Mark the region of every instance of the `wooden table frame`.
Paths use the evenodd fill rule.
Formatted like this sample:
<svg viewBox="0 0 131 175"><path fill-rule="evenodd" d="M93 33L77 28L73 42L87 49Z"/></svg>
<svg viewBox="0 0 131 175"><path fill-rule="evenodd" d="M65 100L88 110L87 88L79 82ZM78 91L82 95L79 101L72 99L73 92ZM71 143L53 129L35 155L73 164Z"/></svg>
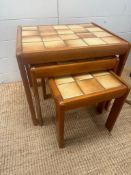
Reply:
<svg viewBox="0 0 131 175"><path fill-rule="evenodd" d="M119 44L112 45L106 46L98 46L94 47L90 46L87 48L78 49L74 48L69 49L65 51L65 50L60 49L58 54L58 51L54 50L52 52L48 51L45 52L25 53L22 51L22 44L21 42L22 38L21 33L22 29L20 25L17 30L17 36L16 55L17 59L19 68L21 75L25 91L30 110L33 123L35 124L33 125L38 125L39 123L36 117L36 115L33 102L30 85L29 86L28 66L29 65L35 65L45 63L62 61L66 61L80 59L85 59L97 57L96 58L102 57L109 56L119 55L120 59L117 72L118 75L121 75L122 71L128 56L130 49L130 44L125 40L124 40L118 36L113 33L112 34L117 37L125 41L123 45ZM111 33L111 32L107 30L96 24L92 23L93 24L97 26L106 31Z"/></svg>

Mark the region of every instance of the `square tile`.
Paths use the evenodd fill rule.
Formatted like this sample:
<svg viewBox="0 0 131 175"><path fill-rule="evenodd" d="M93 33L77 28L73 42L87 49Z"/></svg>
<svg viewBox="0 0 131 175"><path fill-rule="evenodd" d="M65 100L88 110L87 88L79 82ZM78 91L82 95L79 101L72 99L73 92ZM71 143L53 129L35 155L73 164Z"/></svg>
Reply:
<svg viewBox="0 0 131 175"><path fill-rule="evenodd" d="M36 42L32 43L23 43L23 51L27 52L25 51L29 52L28 51L32 52L41 51L45 49L43 43L44 42Z"/></svg>
<svg viewBox="0 0 131 175"><path fill-rule="evenodd" d="M45 41L60 41L62 39L56 35L52 35L50 36L44 36L42 40Z"/></svg>
<svg viewBox="0 0 131 175"><path fill-rule="evenodd" d="M56 35L58 34L54 31L51 31L47 32L41 32L40 35L43 36L47 36Z"/></svg>
<svg viewBox="0 0 131 175"><path fill-rule="evenodd" d="M80 25L74 25L76 24L72 25L68 25L69 28L74 29L82 29L84 28Z"/></svg>
<svg viewBox="0 0 131 175"><path fill-rule="evenodd" d="M91 28L95 27L93 24L89 23L85 24L81 24L81 26L86 27L84 28L93 27Z"/></svg>
<svg viewBox="0 0 131 175"><path fill-rule="evenodd" d="M71 29L71 30L76 33L81 32L87 32L87 29L83 28L75 28Z"/></svg>
<svg viewBox="0 0 131 175"><path fill-rule="evenodd" d="M98 37L105 37L112 36L110 33L106 32L93 32L94 35Z"/></svg>
<svg viewBox="0 0 131 175"><path fill-rule="evenodd" d="M54 27L54 29L70 29L65 25L57 25L52 27Z"/></svg>
<svg viewBox="0 0 131 175"><path fill-rule="evenodd" d="M88 44L84 43L85 42L80 39L75 39L77 40L71 40L65 41L68 46L71 47L79 47L88 46L86 45Z"/></svg>
<svg viewBox="0 0 131 175"><path fill-rule="evenodd" d="M91 33L77 33L78 36L82 38L94 38L96 36Z"/></svg>
<svg viewBox="0 0 131 175"><path fill-rule="evenodd" d="M93 76L92 75L87 73L88 74L79 74L73 77L77 80L84 80L93 78Z"/></svg>
<svg viewBox="0 0 131 175"><path fill-rule="evenodd" d="M57 33L60 34L73 34L73 32L72 31L67 29L68 30L63 29L61 30L57 30Z"/></svg>
<svg viewBox="0 0 131 175"><path fill-rule="evenodd" d="M92 32L99 31L104 31L104 30L98 27L91 27L93 28L88 28L87 27L88 31Z"/></svg>
<svg viewBox="0 0 131 175"><path fill-rule="evenodd" d="M110 75L97 76L96 78L99 83L106 89L108 89L118 87L122 85L120 82L120 81L117 80L113 75L109 74Z"/></svg>
<svg viewBox="0 0 131 175"><path fill-rule="evenodd" d="M24 37L22 38L22 42L41 42L42 41L40 37L38 36L32 36L28 37Z"/></svg>
<svg viewBox="0 0 131 175"><path fill-rule="evenodd" d="M57 85L68 83L76 81L70 76L64 76L66 77L61 77L55 78L55 81Z"/></svg>
<svg viewBox="0 0 131 175"><path fill-rule="evenodd" d="M102 39L98 38L88 38L86 39L82 39L89 45L105 45L106 44Z"/></svg>
<svg viewBox="0 0 131 175"><path fill-rule="evenodd" d="M52 49L55 48L53 49L57 48L61 48L65 47L65 45L63 41L47 41L49 42L44 42L45 47L51 49Z"/></svg>
<svg viewBox="0 0 131 175"><path fill-rule="evenodd" d="M34 30L30 31L26 30L28 31L22 31L22 36L35 36L39 34L37 30L32 31Z"/></svg>
<svg viewBox="0 0 131 175"><path fill-rule="evenodd" d="M108 37L102 38L106 43L111 44L116 44L121 43L121 40L120 39L113 36L114 37Z"/></svg>
<svg viewBox="0 0 131 175"><path fill-rule="evenodd" d="M50 31L54 31L54 30L53 26L39 26L39 30L42 31L48 31L46 32Z"/></svg>
<svg viewBox="0 0 131 175"><path fill-rule="evenodd" d="M77 82L79 85L81 89L84 93L85 94L89 94L97 92L104 90L104 88L99 84L101 83L99 83L93 78L94 79L82 80L77 80Z"/></svg>
<svg viewBox="0 0 131 175"><path fill-rule="evenodd" d="M70 82L72 83L62 84L57 86L64 100L65 99L71 98L75 97L83 95L83 94L80 89L75 82Z"/></svg>
<svg viewBox="0 0 131 175"><path fill-rule="evenodd" d="M23 32L25 29L26 31L29 30L30 31L37 30L37 26L24 26L26 27L22 27Z"/></svg>
<svg viewBox="0 0 131 175"><path fill-rule="evenodd" d="M74 34L64 34L66 35L62 34L64 35L59 35L62 40L64 40L77 39L78 37L78 36Z"/></svg>

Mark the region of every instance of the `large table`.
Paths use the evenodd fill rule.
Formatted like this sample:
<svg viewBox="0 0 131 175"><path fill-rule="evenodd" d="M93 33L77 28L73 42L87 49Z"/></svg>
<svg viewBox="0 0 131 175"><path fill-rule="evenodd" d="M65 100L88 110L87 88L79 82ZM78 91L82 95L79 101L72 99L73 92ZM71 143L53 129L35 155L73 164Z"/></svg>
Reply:
<svg viewBox="0 0 131 175"><path fill-rule="evenodd" d="M29 78L28 71L29 65L36 65L45 63L53 63L73 60L74 61L78 59L98 59L101 57L106 57L110 56L119 55L120 60L117 71L117 74L120 75L122 71L129 53L130 48L130 44L125 40L116 35L100 26L94 23L89 23L87 24L79 24L57 25L50 25L22 26L18 26L17 33L17 39L16 54L19 67L24 87L31 114L34 125L37 125L38 123L33 103L32 95L30 86L29 82Z"/></svg>

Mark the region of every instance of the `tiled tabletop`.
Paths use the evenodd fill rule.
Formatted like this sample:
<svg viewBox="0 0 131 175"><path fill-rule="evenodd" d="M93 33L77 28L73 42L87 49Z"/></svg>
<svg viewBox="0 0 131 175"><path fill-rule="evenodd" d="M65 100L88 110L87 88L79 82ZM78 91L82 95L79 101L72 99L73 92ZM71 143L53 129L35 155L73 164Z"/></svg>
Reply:
<svg viewBox="0 0 131 175"><path fill-rule="evenodd" d="M79 74L74 76L70 76L55 78L55 82L63 98L64 99L66 99L81 96L86 94L87 95L109 89L114 88L116 88L122 86L123 84L118 80L109 72L104 71L104 72L89 73L85 74ZM66 90L69 89L68 91Z"/></svg>
<svg viewBox="0 0 131 175"><path fill-rule="evenodd" d="M108 32L92 23L87 24L61 25L40 26L34 26L22 27L22 48L23 52L36 52L50 50L54 50L76 48L76 49L81 48L87 48L93 46L104 46L116 44L120 44L125 41L121 39Z"/></svg>

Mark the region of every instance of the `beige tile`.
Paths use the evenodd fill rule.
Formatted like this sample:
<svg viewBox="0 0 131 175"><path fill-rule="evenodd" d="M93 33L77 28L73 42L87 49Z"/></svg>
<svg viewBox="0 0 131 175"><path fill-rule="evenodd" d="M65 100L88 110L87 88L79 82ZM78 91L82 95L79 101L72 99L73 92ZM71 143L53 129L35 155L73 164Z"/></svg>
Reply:
<svg viewBox="0 0 131 175"><path fill-rule="evenodd" d="M98 38L88 38L86 39L82 39L89 45L102 45L106 44L102 39Z"/></svg>
<svg viewBox="0 0 131 175"><path fill-rule="evenodd" d="M72 30L68 30L67 28L67 30L63 29L64 30L57 30L57 33L60 34L73 34Z"/></svg>
<svg viewBox="0 0 131 175"><path fill-rule="evenodd" d="M97 81L99 81L100 84L106 89L108 89L118 87L122 85L113 75L109 74L109 75L100 76L96 77Z"/></svg>
<svg viewBox="0 0 131 175"><path fill-rule="evenodd" d="M54 31L54 30L53 26L39 26L39 30L42 31L48 31L46 32L50 31Z"/></svg>
<svg viewBox="0 0 131 175"><path fill-rule="evenodd" d="M21 28L23 29L21 30L29 30L30 31L37 30L37 26L26 26Z"/></svg>
<svg viewBox="0 0 131 175"><path fill-rule="evenodd" d="M71 83L58 85L58 88L64 100L65 99L71 98L75 97L83 95L83 94L80 89L75 82L73 82Z"/></svg>
<svg viewBox="0 0 131 175"><path fill-rule="evenodd" d="M43 43L44 42L36 42L32 43L23 43L23 51L26 52L27 51L28 53L28 51L32 52L41 51L45 49Z"/></svg>
<svg viewBox="0 0 131 175"><path fill-rule="evenodd" d="M50 49L52 48L56 49L54 48L61 48L65 47L65 45L63 41L49 41L51 42L47 41L49 42L44 42L45 47Z"/></svg>
<svg viewBox="0 0 131 175"><path fill-rule="evenodd" d="M55 78L55 81L57 85L68 83L76 81L70 76L64 76L66 77L61 77Z"/></svg>
<svg viewBox="0 0 131 175"><path fill-rule="evenodd" d="M106 43L111 44L116 44L121 43L121 40L120 39L113 36L114 37L108 37L102 38Z"/></svg>
<svg viewBox="0 0 131 175"><path fill-rule="evenodd" d="M88 31L92 32L99 31L104 31L104 30L98 27L93 27L91 28L92 27L88 28L87 27Z"/></svg>
<svg viewBox="0 0 131 175"><path fill-rule="evenodd" d="M82 90L85 94L89 94L97 92L104 90L104 88L94 79L90 79L86 80L77 80L77 82Z"/></svg>
<svg viewBox="0 0 131 175"><path fill-rule="evenodd" d="M91 33L77 33L78 36L82 38L94 38L96 36Z"/></svg>
<svg viewBox="0 0 131 175"><path fill-rule="evenodd" d="M94 32L92 33L98 37L105 37L112 36L110 33L106 32Z"/></svg>
<svg viewBox="0 0 131 175"><path fill-rule="evenodd" d="M82 29L84 28L80 25L68 25L69 28L74 29Z"/></svg>
<svg viewBox="0 0 131 175"><path fill-rule="evenodd" d="M110 73L106 71L99 71L101 72L96 72L91 74L95 77L105 75L109 75Z"/></svg>
<svg viewBox="0 0 131 175"><path fill-rule="evenodd" d="M47 36L56 35L58 34L54 31L51 31L47 32L40 32L41 37L42 36Z"/></svg>
<svg viewBox="0 0 131 175"><path fill-rule="evenodd" d="M24 37L22 38L22 42L41 42L42 41L40 37L38 36L32 36L28 37Z"/></svg>
<svg viewBox="0 0 131 175"><path fill-rule="evenodd" d="M44 36L42 40L45 41L60 41L62 39L56 35L52 35L50 36Z"/></svg>
<svg viewBox="0 0 131 175"><path fill-rule="evenodd" d="M81 32L88 32L87 29L83 28L75 28L71 30L76 33Z"/></svg>
<svg viewBox="0 0 131 175"><path fill-rule="evenodd" d="M65 25L57 25L52 27L54 27L54 29L67 29L69 28Z"/></svg>
<svg viewBox="0 0 131 175"><path fill-rule="evenodd" d="M67 34L63 35L59 35L62 40L64 40L77 39L78 37L78 36L74 34Z"/></svg>
<svg viewBox="0 0 131 175"><path fill-rule="evenodd" d="M91 28L95 27L93 24L89 23L85 24L81 24L81 26L88 28L89 27L93 27Z"/></svg>
<svg viewBox="0 0 131 175"><path fill-rule="evenodd" d="M92 75L87 73L88 74L79 74L73 77L77 80L81 80L90 79L94 77Z"/></svg>
<svg viewBox="0 0 131 175"><path fill-rule="evenodd" d="M80 47L87 46L86 42L85 44L81 39L77 39L75 40L71 40L65 41L66 43L69 47Z"/></svg>
<svg viewBox="0 0 131 175"><path fill-rule="evenodd" d="M22 36L35 36L39 34L37 30L35 31L36 30L32 31L34 30L30 31L26 30L28 31L22 31Z"/></svg>

